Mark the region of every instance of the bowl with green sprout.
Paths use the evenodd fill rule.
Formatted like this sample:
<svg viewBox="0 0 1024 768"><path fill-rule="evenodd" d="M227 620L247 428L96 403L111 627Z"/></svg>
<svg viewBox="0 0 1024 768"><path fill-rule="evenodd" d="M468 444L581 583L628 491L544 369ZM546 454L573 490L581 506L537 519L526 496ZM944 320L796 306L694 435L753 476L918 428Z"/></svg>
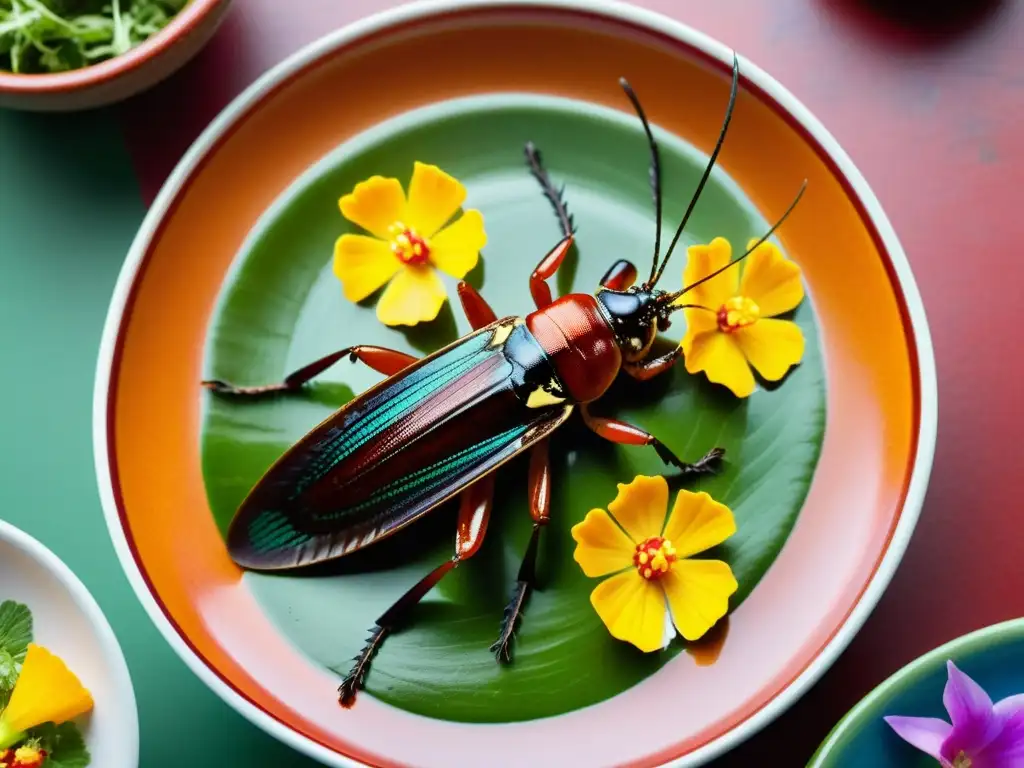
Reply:
<svg viewBox="0 0 1024 768"><path fill-rule="evenodd" d="M176 71L210 39L227 10L229 0L0 0L0 107L47 111L63 111L96 107L122 100L150 87Z"/></svg>

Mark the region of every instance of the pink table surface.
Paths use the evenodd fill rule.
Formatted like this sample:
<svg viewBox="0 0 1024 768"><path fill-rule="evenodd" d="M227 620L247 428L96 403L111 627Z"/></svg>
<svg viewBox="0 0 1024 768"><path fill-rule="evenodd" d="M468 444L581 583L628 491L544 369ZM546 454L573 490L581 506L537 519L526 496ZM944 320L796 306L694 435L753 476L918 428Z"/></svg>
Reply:
<svg viewBox="0 0 1024 768"><path fill-rule="evenodd" d="M937 359L940 397L939 438L930 488L916 534L892 585L854 642L819 684L781 718L716 765L803 764L837 720L871 688L918 655L962 633L1021 614L1024 589L1018 463L1022 418L1017 379L1024 371L1015 324L1022 314L1011 292L1024 278L1024 218L1020 211L1024 171L1024 4L1009 2L859 2L848 0L646 0L637 4L669 15L734 47L782 82L821 119L859 166L880 199L908 253L928 312ZM267 68L325 32L398 4L387 0L238 0L212 43L179 75L123 106L120 111L132 158L149 201L188 145L227 102ZM982 8L946 30L894 22L891 8L930 5L933 19L956 5Z"/></svg>

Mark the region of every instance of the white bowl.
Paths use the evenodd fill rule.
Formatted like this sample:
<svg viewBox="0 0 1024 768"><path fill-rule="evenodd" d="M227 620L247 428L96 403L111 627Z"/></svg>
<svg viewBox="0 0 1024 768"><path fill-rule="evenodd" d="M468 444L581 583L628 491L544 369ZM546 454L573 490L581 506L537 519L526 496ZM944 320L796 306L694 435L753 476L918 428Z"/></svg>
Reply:
<svg viewBox="0 0 1024 768"><path fill-rule="evenodd" d="M61 657L91 693L95 703L93 711L81 720L83 734L92 757L90 768L137 768L139 760L139 735L136 702L127 664L113 631L96 602L81 582L60 559L38 541L8 523L0 521L0 602L11 600L24 604L31 610L34 624L34 641Z"/></svg>

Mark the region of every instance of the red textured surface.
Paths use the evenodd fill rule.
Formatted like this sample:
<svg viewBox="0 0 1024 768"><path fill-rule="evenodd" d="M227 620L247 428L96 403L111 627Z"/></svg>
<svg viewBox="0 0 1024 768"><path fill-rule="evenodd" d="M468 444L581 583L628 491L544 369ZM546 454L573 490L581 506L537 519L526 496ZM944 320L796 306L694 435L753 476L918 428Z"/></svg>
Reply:
<svg viewBox="0 0 1024 768"><path fill-rule="evenodd" d="M645 0L636 4L666 13L731 45L776 77L817 115L852 157L880 199L907 251L928 312L938 365L940 404L939 438L931 484L918 529L892 585L858 637L820 683L780 719L715 765L804 764L835 722L871 688L914 657L966 631L1023 614L1024 566L1019 545L1022 509L1016 497L1018 442L1022 414L1015 390L1023 368L1015 335L1018 307L994 288L1024 283L1024 260L1018 252L1024 229L1018 209L1024 177L1024 4L967 0L959 5L987 7L987 11L938 31L893 23L879 6L930 6L933 16L958 3L837 0ZM329 3L317 0L236 0L234 9L211 45L178 76L122 107L126 133L145 193L150 200L189 143L230 99L270 65L333 28L398 3L376 0Z"/></svg>

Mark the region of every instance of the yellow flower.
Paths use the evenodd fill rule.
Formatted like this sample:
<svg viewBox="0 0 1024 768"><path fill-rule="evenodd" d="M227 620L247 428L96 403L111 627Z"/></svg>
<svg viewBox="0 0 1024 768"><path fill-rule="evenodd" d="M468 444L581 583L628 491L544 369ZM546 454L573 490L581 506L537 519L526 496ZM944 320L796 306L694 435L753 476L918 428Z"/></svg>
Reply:
<svg viewBox="0 0 1024 768"><path fill-rule="evenodd" d="M93 701L90 694L61 660L44 648L34 644L29 644L26 658L7 707L0 715L0 750L7 748L23 739L26 731L44 723L60 724L87 712L93 707Z"/></svg>
<svg viewBox="0 0 1024 768"><path fill-rule="evenodd" d="M476 266L480 250L486 243L482 213L469 209L457 220L445 227L466 199L466 190L461 183L435 166L415 162L407 198L398 179L375 176L360 183L338 202L342 215L374 236L344 234L336 241L333 270L342 283L345 297L354 302L361 301L387 283L387 287L377 305L377 318L387 325L411 325L436 318L446 298L446 291L436 268L460 280Z"/></svg>
<svg viewBox="0 0 1024 768"><path fill-rule="evenodd" d="M728 564L718 560L688 559L725 541L737 530L731 510L702 492L680 491L666 521L669 491L665 478L639 475L629 484L619 484L617 498L608 505L608 511L594 508L571 532L577 544L574 557L589 578L616 574L600 583L591 594L591 603L612 635L648 653L666 647L677 631L690 642L703 636L728 610L728 599L739 587Z"/></svg>
<svg viewBox="0 0 1024 768"><path fill-rule="evenodd" d="M703 370L710 381L725 385L738 397L748 397L754 390L755 383L750 365L766 380L779 381L793 365L801 362L805 344L801 328L793 322L774 318L797 307L804 297L800 267L784 256L774 244L765 241L749 255L742 266L742 278L736 269L730 269L698 286L676 302L700 306L683 310L688 327L681 343L687 371L693 374ZM683 285L689 285L727 264L732 257L730 243L720 236L707 245L697 245L689 247Z"/></svg>

